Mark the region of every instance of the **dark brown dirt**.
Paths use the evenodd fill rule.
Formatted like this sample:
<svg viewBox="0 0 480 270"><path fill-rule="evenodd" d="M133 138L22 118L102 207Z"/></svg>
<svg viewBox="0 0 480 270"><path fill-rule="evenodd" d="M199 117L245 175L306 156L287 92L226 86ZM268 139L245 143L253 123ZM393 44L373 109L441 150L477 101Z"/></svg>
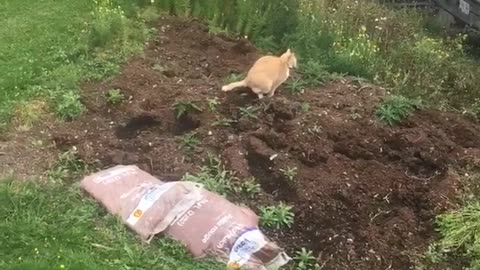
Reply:
<svg viewBox="0 0 480 270"><path fill-rule="evenodd" d="M208 152L219 154L231 169L242 178L254 177L262 184L268 204L282 200L294 205L295 223L291 229L267 232L291 252L302 247L314 250L323 269L412 269L416 254L422 252L434 236L433 218L449 207L457 192L460 179L455 173L472 161L479 161L480 126L458 115L433 111L420 111L399 126L389 127L375 118L375 107L385 94L383 89L346 79L329 83L317 89L307 89L305 94L293 95L282 89L271 99L258 100L246 88L226 94L219 90L229 72L245 72L258 56L257 52L248 42L216 37L209 34L207 28L198 22L165 18L158 23L159 34L148 44L144 56L135 58L124 67L121 74L104 82L85 85L83 101L90 111L81 120L65 124L55 124L47 129L59 148L77 147L82 158L103 168L117 164L136 164L157 176L177 179L187 172L196 172ZM172 105L177 101L194 101L203 111L189 114L180 120L176 120ZM111 88L119 88L130 98L119 106L108 106L103 95ZM180 136L191 131L195 131L202 144L193 151L180 149ZM256 118L241 117L239 107L258 107ZM279 170L298 167L298 174L293 182L286 179ZM217 113L209 111L207 101L216 97L220 102ZM216 125L219 119L235 120L229 128ZM308 102L311 109L306 112L301 109ZM247 202L253 208L257 208L256 202Z"/></svg>

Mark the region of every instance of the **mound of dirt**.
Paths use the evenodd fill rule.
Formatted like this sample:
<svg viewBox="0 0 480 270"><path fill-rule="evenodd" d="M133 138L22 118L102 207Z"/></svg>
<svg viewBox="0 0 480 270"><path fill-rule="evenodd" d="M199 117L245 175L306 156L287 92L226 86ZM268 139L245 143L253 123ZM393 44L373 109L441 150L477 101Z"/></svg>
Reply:
<svg viewBox="0 0 480 270"><path fill-rule="evenodd" d="M480 126L458 115L433 111L420 111L398 127L389 127L375 118L375 107L384 95L384 89L348 79L333 82L316 89L307 89L305 94L293 95L282 89L272 98L258 99L245 88L225 94L219 90L230 72L242 73L247 70L259 54L248 42L213 36L201 22L164 18L158 22L158 36L148 44L144 56L136 58L124 66L121 74L103 82L85 85L83 101L90 111L82 119L64 124L52 124L48 130L59 147L77 147L82 158L103 168L118 164L134 164L155 175L177 179L187 172L196 172L208 152L220 154L229 167L242 178L255 177L264 189L263 204L285 201L294 206L296 224L290 229L267 232L290 251L305 247L314 251L324 269L411 269L417 252L421 252L435 235L432 223L434 216L446 209L456 194L460 181L453 169L459 170L480 145ZM103 95L111 88L121 89L129 100L116 107L108 105ZM193 102L201 108L201 112L189 112L178 120L172 107L176 101ZM181 136L193 131L202 143L192 151L181 150ZM286 178L280 169L297 168L298 173L293 181ZM210 110L208 105L217 96L219 103L215 110ZM256 210L258 202L245 202Z"/></svg>

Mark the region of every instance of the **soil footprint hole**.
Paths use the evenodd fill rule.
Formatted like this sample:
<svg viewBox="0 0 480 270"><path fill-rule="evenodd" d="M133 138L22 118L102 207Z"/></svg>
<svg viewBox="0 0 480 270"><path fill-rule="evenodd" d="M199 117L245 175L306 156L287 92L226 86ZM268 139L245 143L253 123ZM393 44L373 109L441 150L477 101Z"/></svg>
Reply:
<svg viewBox="0 0 480 270"><path fill-rule="evenodd" d="M156 116L148 114L142 114L132 118L124 125L117 127L115 134L116 134L117 138L122 139L131 139L137 137L141 131L148 129L155 126L159 126L161 123Z"/></svg>

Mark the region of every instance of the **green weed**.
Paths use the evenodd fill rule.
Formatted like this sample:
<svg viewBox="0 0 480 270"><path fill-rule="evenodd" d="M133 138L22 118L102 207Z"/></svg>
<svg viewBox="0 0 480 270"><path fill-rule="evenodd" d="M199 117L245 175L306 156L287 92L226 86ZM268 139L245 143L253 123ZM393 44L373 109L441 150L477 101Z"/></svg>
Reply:
<svg viewBox="0 0 480 270"><path fill-rule="evenodd" d="M52 182L57 182L65 180L71 181L76 180L81 177L88 171L88 167L86 163L77 156L76 148L68 151L66 151L60 154L55 164L54 163L46 173L48 179Z"/></svg>
<svg viewBox="0 0 480 270"><path fill-rule="evenodd" d="M311 109L311 105L307 102L305 102L301 104L301 110L305 113L309 112Z"/></svg>
<svg viewBox="0 0 480 270"><path fill-rule="evenodd" d="M226 77L225 82L226 84L231 83L243 80L244 79L244 75L242 74L231 73L230 75Z"/></svg>
<svg viewBox="0 0 480 270"><path fill-rule="evenodd" d="M285 177L290 181L292 182L294 181L296 177L298 172L296 171L299 170L295 167L291 168L292 167L288 167L285 169L280 169L280 170Z"/></svg>
<svg viewBox="0 0 480 270"><path fill-rule="evenodd" d="M380 104L376 112L377 117L381 120L384 121L390 125L393 125L400 122L409 116L415 110L420 106L420 102L412 100L408 98L401 96L389 96Z"/></svg>
<svg viewBox="0 0 480 270"><path fill-rule="evenodd" d="M182 180L196 182L203 184L206 189L215 192L224 196L236 195L240 195L245 198L252 199L261 191L260 185L254 181L256 179L246 179L242 180L238 179L232 171L226 169L225 165L221 161L220 159L213 155L209 154L205 165L200 168L200 172L196 174L191 174L187 173Z"/></svg>
<svg viewBox="0 0 480 270"><path fill-rule="evenodd" d="M121 103L125 100L125 96L121 91L120 89L110 89L106 94L106 98L108 103L112 105L116 105Z"/></svg>
<svg viewBox="0 0 480 270"><path fill-rule="evenodd" d="M231 119L221 118L217 118L217 119L213 124L212 122L212 126L217 127L215 126L226 127L231 127L233 123L236 123L237 121Z"/></svg>
<svg viewBox="0 0 480 270"><path fill-rule="evenodd" d="M249 106L247 107L242 107L238 110L240 110L240 117L243 118L254 119L258 119L257 115L259 108L255 106Z"/></svg>
<svg viewBox="0 0 480 270"><path fill-rule="evenodd" d="M293 258L297 270L311 270L318 269L321 267L317 264L316 260L316 257L313 256L313 252L310 250L305 249L307 248L302 248L301 250L297 251L296 252L294 257Z"/></svg>
<svg viewBox="0 0 480 270"><path fill-rule="evenodd" d="M201 143L197 136L195 132L191 132L182 136L181 139L180 143L181 145L180 147L191 151L196 149Z"/></svg>
<svg viewBox="0 0 480 270"><path fill-rule="evenodd" d="M213 113L217 112L218 107L220 104L220 103L217 97L209 99L207 99L207 102L209 110Z"/></svg>
<svg viewBox="0 0 480 270"><path fill-rule="evenodd" d="M59 96L56 101L55 111L58 116L62 119L67 120L71 120L76 118L86 111L85 106L81 103L80 99L80 95L79 95L73 91L67 91Z"/></svg>
<svg viewBox="0 0 480 270"><path fill-rule="evenodd" d="M304 93L305 89L305 88L308 84L308 83L300 78L296 78L296 79L289 80L286 84L286 88L293 94L295 94Z"/></svg>
<svg viewBox="0 0 480 270"><path fill-rule="evenodd" d="M317 86L322 85L329 80L331 75L330 74L327 70L326 66L321 64L318 62L311 60L309 60L301 66L300 72L302 75L303 85L308 85Z"/></svg>
<svg viewBox="0 0 480 270"><path fill-rule="evenodd" d="M176 118L179 119L189 113L202 112L202 109L198 106L192 101L176 101L173 105L174 110L176 115Z"/></svg>
<svg viewBox="0 0 480 270"><path fill-rule="evenodd" d="M260 212L260 221L261 225L265 227L272 228L280 229L283 227L291 227L294 222L294 213L291 211L292 207L282 202L275 206L261 207L259 208Z"/></svg>

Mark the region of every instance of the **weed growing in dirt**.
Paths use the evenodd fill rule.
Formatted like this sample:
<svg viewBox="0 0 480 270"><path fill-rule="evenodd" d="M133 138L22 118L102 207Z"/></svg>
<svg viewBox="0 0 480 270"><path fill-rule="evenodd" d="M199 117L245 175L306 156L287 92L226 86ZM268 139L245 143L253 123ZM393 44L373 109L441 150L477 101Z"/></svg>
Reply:
<svg viewBox="0 0 480 270"><path fill-rule="evenodd" d="M285 177L290 181L293 182L295 179L297 175L297 167L292 167L294 168L288 167L285 169L280 169L280 170Z"/></svg>
<svg viewBox="0 0 480 270"><path fill-rule="evenodd" d="M240 117L243 118L254 119L258 119L257 114L257 113L260 108L255 106L250 106L246 107L242 107L238 110L240 110Z"/></svg>
<svg viewBox="0 0 480 270"><path fill-rule="evenodd" d="M261 207L259 208L260 212L260 221L261 225L265 227L272 228L280 229L283 227L291 227L294 222L294 214L292 211L292 207L282 202L275 206Z"/></svg>
<svg viewBox="0 0 480 270"><path fill-rule="evenodd" d="M180 147L191 151L195 150L201 143L201 141L197 138L197 134L195 132L191 132L181 136L181 140L180 142L181 146Z"/></svg>
<svg viewBox="0 0 480 270"><path fill-rule="evenodd" d="M322 85L330 79L331 74L327 71L326 66L323 65L318 62L311 60L310 60L301 66L300 72L302 75L303 84L305 85L309 85L316 86Z"/></svg>
<svg viewBox="0 0 480 270"><path fill-rule="evenodd" d="M471 263L471 267L474 268L480 264L480 242L477 240L480 239L480 202L476 201L468 203L460 209L449 213L443 214L437 217L438 230L441 236L441 238L438 243L440 250L447 251L463 254Z"/></svg>
<svg viewBox="0 0 480 270"><path fill-rule="evenodd" d="M82 160L78 158L77 154L76 149L71 149L73 150L66 151L60 154L56 162L46 173L48 179L53 182L66 181L66 180L71 181L81 177L88 171L88 166Z"/></svg>
<svg viewBox="0 0 480 270"><path fill-rule="evenodd" d="M209 153L206 164L200 168L200 172L194 175L187 173L182 180L196 182L203 184L206 189L220 194L224 196L231 195L240 195L246 198L251 199L255 198L257 194L261 192L261 186L253 179L248 179L242 180L238 179L232 171L226 169L225 165L221 161L220 159Z"/></svg>
<svg viewBox="0 0 480 270"><path fill-rule="evenodd" d="M243 74L231 73L230 75L225 78L225 83L231 83L243 80L244 79L244 75Z"/></svg>
<svg viewBox="0 0 480 270"><path fill-rule="evenodd" d="M192 101L176 101L173 105L173 106L177 119L179 119L189 113L202 112L202 109L198 106Z"/></svg>
<svg viewBox="0 0 480 270"><path fill-rule="evenodd" d="M238 182L237 186L234 187L234 190L236 190L236 193L241 194L243 198L244 197L250 199L254 199L262 190L260 185L256 182L255 178L251 178L253 179L248 179L242 180Z"/></svg>
<svg viewBox="0 0 480 270"><path fill-rule="evenodd" d="M420 102L412 100L408 98L401 96L389 96L380 104L376 112L377 117L381 120L384 121L390 125L393 125L400 122L412 114L412 112L420 106Z"/></svg>
<svg viewBox="0 0 480 270"><path fill-rule="evenodd" d="M233 123L236 123L237 121L231 119L223 118L217 118L217 120L216 121L212 123L212 126L218 127L216 126L223 127L231 127Z"/></svg>
<svg viewBox="0 0 480 270"><path fill-rule="evenodd" d="M121 91L120 89L110 89L106 94L106 98L108 103L112 105L116 105L119 104L125 100L125 96L124 95Z"/></svg>
<svg viewBox="0 0 480 270"><path fill-rule="evenodd" d="M219 105L220 105L220 103L218 99L218 97L214 97L216 98L211 98L207 99L207 102L209 110L213 113L216 113Z"/></svg>
<svg viewBox="0 0 480 270"><path fill-rule="evenodd" d="M307 102L305 102L301 104L301 110L305 113L309 112L311 109L311 105Z"/></svg>
<svg viewBox="0 0 480 270"><path fill-rule="evenodd" d="M296 252L294 257L293 258L297 270L309 270L320 269L320 267L317 263L312 251L305 248L301 248L301 250L297 251Z"/></svg>
<svg viewBox="0 0 480 270"><path fill-rule="evenodd" d="M62 119L67 120L71 120L79 117L82 113L86 111L85 106L81 103L79 95L73 91L68 91L58 97L56 103L55 110L58 116Z"/></svg>
<svg viewBox="0 0 480 270"><path fill-rule="evenodd" d="M0 249L2 256L0 263L0 269L9 270L36 270L69 269L95 270L100 269L171 269L194 270L216 270L225 269L224 265L208 260L197 260L191 257L183 247L174 241L161 237L153 239L150 245L145 245L141 243L133 232L112 215L106 213L98 203L91 199L76 185L62 183L38 183L38 181L28 181L0 179L0 216L9 218L0 219L0 238L2 242Z"/></svg>
<svg viewBox="0 0 480 270"><path fill-rule="evenodd" d="M307 82L300 78L296 78L292 80L289 80L286 84L286 88L293 94L297 94L304 93L305 89L305 88L308 84Z"/></svg>

